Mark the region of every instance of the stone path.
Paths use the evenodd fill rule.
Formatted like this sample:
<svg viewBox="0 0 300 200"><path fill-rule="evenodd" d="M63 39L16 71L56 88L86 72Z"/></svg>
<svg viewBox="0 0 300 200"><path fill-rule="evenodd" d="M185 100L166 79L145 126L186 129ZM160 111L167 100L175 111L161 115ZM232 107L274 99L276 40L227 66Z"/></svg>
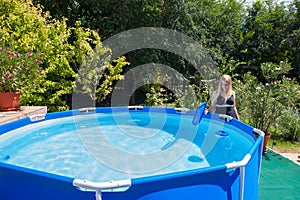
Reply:
<svg viewBox="0 0 300 200"><path fill-rule="evenodd" d="M299 165L300 165L300 147L298 148L281 148L275 147L270 149L272 149L272 150L281 155L291 160L295 163Z"/></svg>
<svg viewBox="0 0 300 200"><path fill-rule="evenodd" d="M0 126L4 124L18 120L29 116L37 115L42 114L46 114L47 112L47 107L45 106L21 106L20 110L16 111L2 112L0 112Z"/></svg>
<svg viewBox="0 0 300 200"><path fill-rule="evenodd" d="M282 153L280 154L287 158L291 160L297 164L300 165L300 154L298 153Z"/></svg>

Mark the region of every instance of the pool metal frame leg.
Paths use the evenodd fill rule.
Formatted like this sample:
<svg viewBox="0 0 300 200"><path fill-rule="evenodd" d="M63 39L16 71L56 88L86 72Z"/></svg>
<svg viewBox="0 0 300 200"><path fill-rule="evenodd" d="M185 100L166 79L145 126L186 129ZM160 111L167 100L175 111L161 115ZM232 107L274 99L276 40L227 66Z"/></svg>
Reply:
<svg viewBox="0 0 300 200"><path fill-rule="evenodd" d="M239 199L242 200L244 199L244 190L245 174L245 166L241 166L240 169L240 180L239 195Z"/></svg>
<svg viewBox="0 0 300 200"><path fill-rule="evenodd" d="M245 175L245 166L247 165L251 158L251 156L250 154L246 154L242 161L235 162L229 163L226 164L228 170L229 169L239 169L240 171L240 178L239 195L239 200L243 200L244 198L244 191Z"/></svg>
<svg viewBox="0 0 300 200"><path fill-rule="evenodd" d="M95 193L96 200L102 200L102 197L101 190L96 190Z"/></svg>

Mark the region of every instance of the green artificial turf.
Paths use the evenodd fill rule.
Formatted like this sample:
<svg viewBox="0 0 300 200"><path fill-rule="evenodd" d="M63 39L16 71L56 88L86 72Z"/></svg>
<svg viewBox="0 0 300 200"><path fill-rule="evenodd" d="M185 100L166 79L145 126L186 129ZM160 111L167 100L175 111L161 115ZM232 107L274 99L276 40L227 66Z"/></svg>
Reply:
<svg viewBox="0 0 300 200"><path fill-rule="evenodd" d="M268 149L267 153L263 154L262 161L261 172L259 184L259 199L262 200L300 200L300 166L288 159L275 152Z"/></svg>

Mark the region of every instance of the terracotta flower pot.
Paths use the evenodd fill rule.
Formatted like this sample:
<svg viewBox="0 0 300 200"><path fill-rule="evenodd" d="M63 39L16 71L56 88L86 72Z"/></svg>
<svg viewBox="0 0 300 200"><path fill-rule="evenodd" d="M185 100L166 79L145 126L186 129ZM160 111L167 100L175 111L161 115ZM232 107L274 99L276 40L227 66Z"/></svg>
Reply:
<svg viewBox="0 0 300 200"><path fill-rule="evenodd" d="M0 92L0 111L12 111L19 110L20 108L20 91L15 91L17 92Z"/></svg>
<svg viewBox="0 0 300 200"><path fill-rule="evenodd" d="M270 138L271 138L271 134L269 133L268 133L264 136L263 149L263 153L265 153L267 149L267 145Z"/></svg>

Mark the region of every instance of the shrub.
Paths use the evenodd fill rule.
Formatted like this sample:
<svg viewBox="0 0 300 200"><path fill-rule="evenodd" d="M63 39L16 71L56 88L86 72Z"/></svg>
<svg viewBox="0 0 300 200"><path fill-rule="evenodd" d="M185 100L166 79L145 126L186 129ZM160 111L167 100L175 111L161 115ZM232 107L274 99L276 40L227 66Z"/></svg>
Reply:
<svg viewBox="0 0 300 200"><path fill-rule="evenodd" d="M291 108L283 111L279 121L278 120L279 128L279 132L278 136L282 139L292 141L300 141L300 116L299 112L295 109L293 109Z"/></svg>
<svg viewBox="0 0 300 200"><path fill-rule="evenodd" d="M65 110L70 108L67 104L66 97L72 94L75 84L75 79L77 75L75 69L82 64L94 47L101 44L99 35L94 31L80 26L80 22L76 23L75 27L68 27L66 23L67 19L56 20L52 18L48 12L44 12L40 6L34 7L30 0L25 1L13 0L0 0L0 44L4 43L18 52L26 52L29 47L43 52L42 67L45 73L42 80L38 81L31 77L34 83L22 89L21 104L26 105L48 105L48 111L54 111ZM117 78L120 70L111 69L107 76L110 82L105 84L106 86L97 91L99 96L103 93L107 93L106 88L110 87L111 82Z"/></svg>
<svg viewBox="0 0 300 200"><path fill-rule="evenodd" d="M44 73L40 66L42 63L40 59L42 52L36 52L31 48L26 52L16 52L6 47L0 45L0 92L13 92L21 90L25 87L29 85L33 85L35 80L41 77Z"/></svg>
<svg viewBox="0 0 300 200"><path fill-rule="evenodd" d="M236 91L237 89L237 103L241 119L253 126L263 131L267 134L271 131L274 124L277 123L280 117L285 110L289 110L296 106L297 102L299 102L300 92L299 85L293 80L284 75L292 68L287 62L280 62L280 64L268 63L263 63L261 66L264 82L259 81L257 78L249 73L243 75L243 81L238 81Z"/></svg>

